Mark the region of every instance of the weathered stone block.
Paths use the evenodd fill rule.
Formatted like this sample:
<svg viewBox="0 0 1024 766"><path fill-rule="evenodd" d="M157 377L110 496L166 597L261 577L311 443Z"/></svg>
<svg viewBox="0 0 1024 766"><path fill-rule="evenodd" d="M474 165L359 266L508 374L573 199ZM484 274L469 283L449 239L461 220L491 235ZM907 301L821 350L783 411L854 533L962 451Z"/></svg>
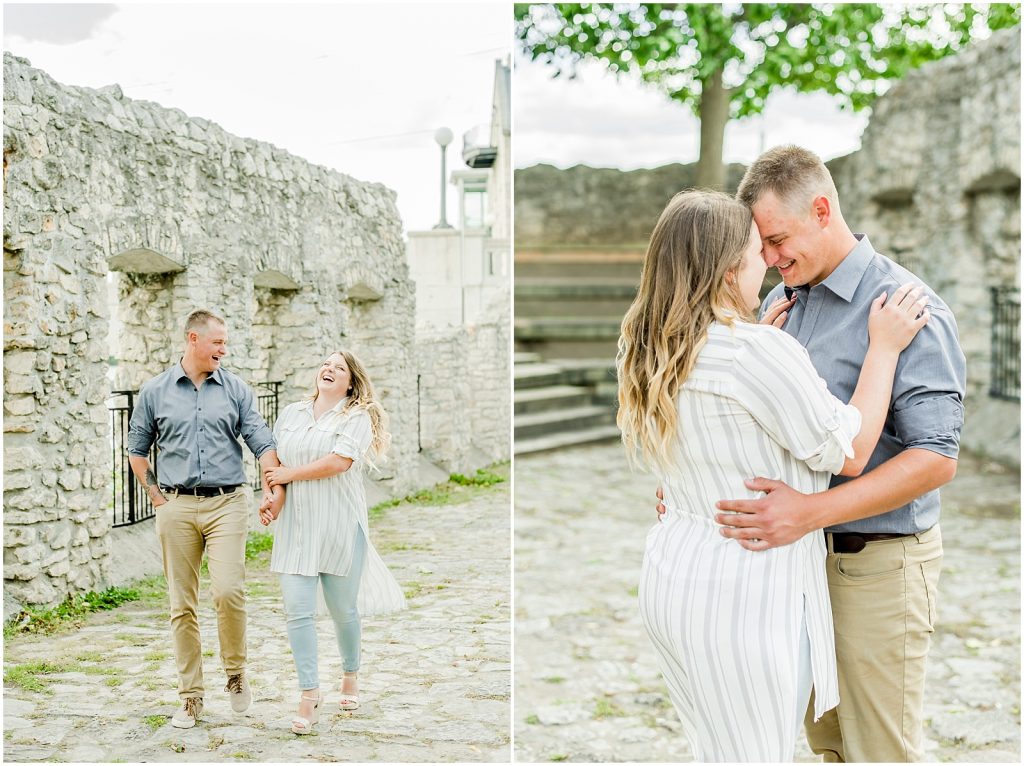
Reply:
<svg viewBox="0 0 1024 766"><path fill-rule="evenodd" d="M72 531L70 522L63 521L55 524L49 525L44 528L43 538L44 542L54 549L64 549L68 547L72 537Z"/></svg>
<svg viewBox="0 0 1024 766"><path fill-rule="evenodd" d="M4 362L5 376L15 375L30 376L33 374L36 364L36 353L28 351L17 351L15 352L9 352L4 354Z"/></svg>
<svg viewBox="0 0 1024 766"><path fill-rule="evenodd" d="M72 494L65 496L68 509L74 511L80 511L99 506L99 499L94 491L79 491Z"/></svg>
<svg viewBox="0 0 1024 766"><path fill-rule="evenodd" d="M4 529L4 541L5 549L16 546L26 546L34 544L38 538L38 529L34 526L6 525Z"/></svg>
<svg viewBox="0 0 1024 766"><path fill-rule="evenodd" d="M42 393L43 389L43 383L41 377L35 374L15 374L7 373L5 376L5 389L8 394L31 394Z"/></svg>
<svg viewBox="0 0 1024 766"><path fill-rule="evenodd" d="M94 538L101 537L109 532L111 525L111 520L104 515L103 517L98 517L90 519L85 526L90 536Z"/></svg>
<svg viewBox="0 0 1024 766"><path fill-rule="evenodd" d="M60 486L66 490L73 491L78 489L82 486L81 473L76 469L72 468L68 468L59 474L58 481Z"/></svg>
<svg viewBox="0 0 1024 766"><path fill-rule="evenodd" d="M32 446L5 446L4 455L4 465L5 471L10 472L37 469L41 467L44 463L44 459L42 453L36 448Z"/></svg>
<svg viewBox="0 0 1024 766"><path fill-rule="evenodd" d="M12 492L5 488L4 497L5 510L4 515L4 524L28 524L58 518L60 514L55 510L56 498L56 492L38 487L34 487L16 492Z"/></svg>
<svg viewBox="0 0 1024 766"><path fill-rule="evenodd" d="M35 482L35 478L31 472L25 471L9 472L5 472L4 481L4 488L5 492L17 490L24 489L32 486Z"/></svg>

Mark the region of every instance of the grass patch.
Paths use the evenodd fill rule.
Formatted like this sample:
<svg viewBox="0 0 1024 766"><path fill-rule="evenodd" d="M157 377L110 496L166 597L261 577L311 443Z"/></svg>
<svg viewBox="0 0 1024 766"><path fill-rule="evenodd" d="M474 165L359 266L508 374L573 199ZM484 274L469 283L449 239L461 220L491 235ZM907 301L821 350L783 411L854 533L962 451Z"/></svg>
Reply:
<svg viewBox="0 0 1024 766"><path fill-rule="evenodd" d="M93 665L83 666L74 669L76 669L88 675L118 675L120 671L115 668Z"/></svg>
<svg viewBox="0 0 1024 766"><path fill-rule="evenodd" d="M53 633L68 627L77 626L83 617L93 612L114 609L125 603L138 600L143 596L137 588L110 588L101 592L89 592L70 596L55 607L47 609L37 609L31 608L24 610L4 628L4 637L8 638L21 633Z"/></svg>
<svg viewBox="0 0 1024 766"><path fill-rule="evenodd" d="M4 670L4 683L18 686L26 690L38 692L44 691L50 680L44 676L68 672L72 667L61 663L41 662L33 662L13 666Z"/></svg>
<svg viewBox="0 0 1024 766"><path fill-rule="evenodd" d="M554 754L549 757L550 762L562 762L567 760L569 756L566 754Z"/></svg>
<svg viewBox="0 0 1024 766"><path fill-rule="evenodd" d="M273 533L266 531L256 531L249 534L246 543L245 555L246 561L260 560L264 554L270 552L273 546Z"/></svg>
<svg viewBox="0 0 1024 766"><path fill-rule="evenodd" d="M525 723L532 725L538 725L540 722L539 717L535 714L529 714L525 719Z"/></svg>
<svg viewBox="0 0 1024 766"><path fill-rule="evenodd" d="M605 699L598 699L596 705L593 717L598 720L610 717L622 717L627 715L626 711L613 703Z"/></svg>
<svg viewBox="0 0 1024 766"><path fill-rule="evenodd" d="M379 552L391 552L416 551L422 551L429 550L428 546L416 543L397 542L391 543L383 543L375 546Z"/></svg>
<svg viewBox="0 0 1024 766"><path fill-rule="evenodd" d="M160 662L167 659L171 656L170 652L158 650L147 653L144 657L145 661L156 662Z"/></svg>
<svg viewBox="0 0 1024 766"><path fill-rule="evenodd" d="M403 498L384 501L371 507L368 512L370 519L376 519L382 516L385 510L407 503L424 506L435 506L457 504L471 499L479 495L480 491L506 481L509 465L507 461L490 466L496 470L478 469L473 476L467 477L461 474L451 474L448 481L438 484L433 487L422 489Z"/></svg>
<svg viewBox="0 0 1024 766"><path fill-rule="evenodd" d="M566 679L560 676L548 676L543 679L546 683L556 684L563 683Z"/></svg>
<svg viewBox="0 0 1024 766"><path fill-rule="evenodd" d="M505 478L497 474L491 472L485 469L478 469L473 477L467 477L461 474L455 473L450 475L449 481L462 486L491 486L495 484L504 482Z"/></svg>
<svg viewBox="0 0 1024 766"><path fill-rule="evenodd" d="M405 598L410 600L417 597L423 592L423 584L416 581L405 584L404 592Z"/></svg>

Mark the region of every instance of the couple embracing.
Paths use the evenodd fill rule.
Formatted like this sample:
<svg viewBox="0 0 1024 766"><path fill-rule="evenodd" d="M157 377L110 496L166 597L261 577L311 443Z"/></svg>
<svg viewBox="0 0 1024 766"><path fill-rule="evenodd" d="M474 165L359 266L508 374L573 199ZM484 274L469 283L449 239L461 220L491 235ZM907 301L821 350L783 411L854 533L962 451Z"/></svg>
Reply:
<svg viewBox="0 0 1024 766"><path fill-rule="evenodd" d="M933 630L942 553L937 489L955 475L965 387L965 362L950 309L906 270L875 251L866 236L853 234L843 218L833 180L819 157L792 145L771 150L754 162L741 182L736 199L715 192L680 192L664 210L651 237L638 296L623 321L618 357L620 425L630 455L653 469L661 480L659 522L647 536L639 593L640 614L697 761L792 761L801 720L812 748L828 762L904 762L922 759L925 662ZM754 317L763 276L774 265L784 281L763 302L760 323Z"/></svg>
<svg viewBox="0 0 1024 766"><path fill-rule="evenodd" d="M131 419L128 446L130 464L154 506L170 602L170 616L181 706L170 722L177 728L193 728L204 710L204 689L198 613L199 573L204 550L207 555L211 593L217 615L220 654L232 709L240 714L250 707L252 694L246 672L245 551L251 513L239 436L259 461L264 492L258 515L265 526L277 520L270 569L280 577L288 635L301 691L298 710L290 725L295 734L310 734L323 703L318 672L316 617L318 585L322 588L343 662L338 703L343 711L357 708L362 615L391 613L405 607L403 594L369 540L363 469L388 448L387 418L363 365L351 352L330 352L313 375L314 389L308 397L284 408L272 432L258 412L251 388L220 364L227 351L227 327L223 319L207 310L192 311L184 325L185 348L179 362L143 385ZM159 456L156 473L149 462L148 454L155 443Z"/></svg>

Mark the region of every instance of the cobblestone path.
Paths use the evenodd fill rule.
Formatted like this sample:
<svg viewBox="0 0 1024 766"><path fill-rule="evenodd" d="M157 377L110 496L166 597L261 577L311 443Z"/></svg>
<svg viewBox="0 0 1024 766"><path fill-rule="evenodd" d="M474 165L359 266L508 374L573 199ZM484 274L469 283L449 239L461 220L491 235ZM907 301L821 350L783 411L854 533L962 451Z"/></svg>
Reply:
<svg viewBox="0 0 1024 766"><path fill-rule="evenodd" d="M276 577L259 565L248 567L249 672L255 700L245 715L231 712L218 657L216 623L205 582L202 590L200 620L205 658L206 706L201 722L190 731L171 728L169 718L178 707L165 597L91 615L81 628L51 636L22 635L5 641L4 759L13 761L214 762L389 761L505 761L510 759L509 482L486 488L456 488L451 497L462 501L440 506L405 504L387 510L370 526L373 540L409 597L410 610L392 617L364 620L361 707L353 713L340 712L337 703L341 666L328 617L319 622L321 676L327 696L325 711L311 736L297 737L288 726L299 697ZM8 672L14 669L43 686L36 692L8 682ZM38 672L43 662L65 672Z"/></svg>
<svg viewBox="0 0 1024 766"><path fill-rule="evenodd" d="M654 479L628 472L619 444L607 444L516 458L515 545L515 647L516 651L515 744L517 761L684 761L692 759L639 619L636 592L645 534L654 521ZM942 491L945 564L940 584L939 623L930 658L926 711L926 761L1020 762L1020 475L964 455L955 481ZM801 735L796 760L816 761Z"/></svg>

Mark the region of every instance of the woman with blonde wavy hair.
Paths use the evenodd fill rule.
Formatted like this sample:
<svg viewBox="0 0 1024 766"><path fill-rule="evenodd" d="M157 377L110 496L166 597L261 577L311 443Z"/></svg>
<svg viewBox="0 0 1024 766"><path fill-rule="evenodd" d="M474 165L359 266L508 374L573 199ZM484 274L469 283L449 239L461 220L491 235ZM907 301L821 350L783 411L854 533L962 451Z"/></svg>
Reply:
<svg viewBox="0 0 1024 766"><path fill-rule="evenodd" d="M277 518L270 568L280 576L289 640L297 670L301 699L290 729L297 734L309 734L317 721L323 699L318 678L316 625L318 584L335 627L343 668L339 705L344 711L358 708L358 672L360 664L361 615L385 614L404 609L405 603L401 589L370 542L363 467L384 456L390 442L386 416L362 363L349 351L338 351L327 356L316 373L314 389L310 397L286 407L274 427L281 467L264 471L270 487L288 485L282 507L269 505L269 497L259 511L265 525Z"/></svg>
<svg viewBox="0 0 1024 766"><path fill-rule="evenodd" d="M661 478L667 512L648 534L638 596L641 616L697 761L792 761L798 730L814 686L814 719L838 703L833 630L825 573L825 542L819 531L790 545L753 553L720 534L714 518L717 499L752 496L743 481L750 476L772 476L807 494L827 489L831 473L858 475L877 442L889 401L897 358L929 318L920 288L905 284L887 301L884 293L873 302L867 326L870 342L856 390L848 405L832 396L814 369L803 346L779 329L789 302L775 302L759 325L753 317L765 271L759 232L746 205L718 192L688 191L675 195L659 218L648 246L638 295L623 320L617 363L619 383L618 423L631 461L644 464Z"/></svg>

